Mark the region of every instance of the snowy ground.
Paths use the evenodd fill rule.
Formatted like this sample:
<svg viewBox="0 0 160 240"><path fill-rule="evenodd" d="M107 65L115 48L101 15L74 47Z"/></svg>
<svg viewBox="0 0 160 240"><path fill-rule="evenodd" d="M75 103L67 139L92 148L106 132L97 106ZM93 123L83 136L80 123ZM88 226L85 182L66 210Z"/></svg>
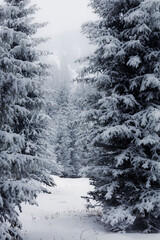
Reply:
<svg viewBox="0 0 160 240"><path fill-rule="evenodd" d="M52 194L40 194L37 200L39 207L33 206L23 205L23 214L20 214L20 218L23 224L23 235L25 240L136 240L160 240L160 234L150 234L146 235L142 234L108 234L102 225L96 220L96 216L97 212L87 211L85 207L85 200L80 197L82 196L86 196L87 192L91 189L88 179L65 179L57 177L53 177L58 187L53 188L49 188Z"/></svg>

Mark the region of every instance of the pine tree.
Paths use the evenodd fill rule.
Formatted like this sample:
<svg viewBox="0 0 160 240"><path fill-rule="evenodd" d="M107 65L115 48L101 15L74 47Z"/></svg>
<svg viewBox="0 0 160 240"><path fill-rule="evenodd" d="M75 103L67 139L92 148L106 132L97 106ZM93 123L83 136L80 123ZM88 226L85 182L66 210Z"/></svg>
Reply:
<svg viewBox="0 0 160 240"><path fill-rule="evenodd" d="M69 90L65 86L61 87L61 89L57 91L57 96L56 101L57 105L56 109L57 109L56 113L54 108L54 114L52 115L54 127L54 131L53 136L54 140L55 152L57 158L57 162L63 166L63 176L71 177L75 177L78 175L79 165L79 159L78 159L76 143L77 137L77 125L78 109L77 109L75 104L73 101L73 96Z"/></svg>
<svg viewBox="0 0 160 240"><path fill-rule="evenodd" d="M76 107L76 113L74 118L76 122L76 140L75 145L76 153L78 158L79 168L78 175L82 177L87 177L88 163L90 160L92 161L94 153L94 149L90 141L90 136L89 134L92 123L90 127L90 123L88 122L88 118L86 114L86 113L89 109L89 103L88 99L93 96L93 91L94 91L93 87L89 84L83 83L78 83L74 95L74 103Z"/></svg>
<svg viewBox="0 0 160 240"><path fill-rule="evenodd" d="M54 89L47 90L47 100L48 98L47 114L50 116L52 124L52 130L50 136L50 142L57 161L61 167L61 171L63 176L68 177L77 177L81 164L79 159L80 155L78 152L78 148L76 144L77 139L78 127L78 122L79 108L77 102L77 98L75 97L75 93L74 84L72 84L71 73L68 66L65 55L63 55L60 62L60 66L56 68L56 64L53 69L52 67L53 76L48 79L48 84Z"/></svg>
<svg viewBox="0 0 160 240"><path fill-rule="evenodd" d="M27 6L29 0L5 0L5 4L0 7L1 24L0 33L0 74L1 78L0 83L0 169L0 239L4 240L15 239L21 239L19 231L21 227L18 217L17 206L21 212L21 202L27 202L31 204L35 204L35 199L39 191L47 191L37 182L42 182L51 186L55 185L49 175L49 170L53 164L44 153L46 147L47 117L41 110L44 105L43 90L41 86L44 79L47 73L47 67L39 61L39 57L43 54L34 49L38 44L45 40L32 37L36 32L38 28L46 24L40 24L32 23L32 16L36 10L36 6Z"/></svg>
<svg viewBox="0 0 160 240"><path fill-rule="evenodd" d="M99 20L85 24L82 29L88 36L92 44L96 44L96 49L94 53L85 59L88 63L87 67L83 68L79 81L84 81L93 85L95 89L95 93L88 99L88 105L90 108L87 114L87 119L90 133L88 138L90 146L94 146L94 153L90 158L88 174L95 188L91 195L103 208L103 216L102 220L111 231L126 231L132 229L149 232L158 231L160 218L160 204L159 200L160 196L160 134L160 0L91 0L91 5L95 13L99 15Z"/></svg>

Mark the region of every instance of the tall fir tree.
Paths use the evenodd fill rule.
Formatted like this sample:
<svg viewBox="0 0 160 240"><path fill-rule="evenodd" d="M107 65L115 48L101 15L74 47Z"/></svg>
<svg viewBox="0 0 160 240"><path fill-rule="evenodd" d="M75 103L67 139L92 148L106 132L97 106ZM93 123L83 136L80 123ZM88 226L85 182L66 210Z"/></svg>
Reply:
<svg viewBox="0 0 160 240"><path fill-rule="evenodd" d="M47 67L38 60L42 53L34 49L44 39L38 39L33 37L39 27L43 27L44 24L31 23L33 19L32 15L36 12L36 6L28 6L29 0L5 0L5 4L0 7L0 16L1 20L0 35L0 50L1 54L0 59L0 145L0 239L4 240L21 239L19 229L21 225L18 219L18 215L17 206L21 212L21 202L27 202L31 204L35 204L35 199L39 191L47 191L37 182L41 182L53 186L53 180L49 177L49 173L52 163L45 154L46 146L47 116L43 114L41 109L44 104L42 83L47 73Z"/></svg>
<svg viewBox="0 0 160 240"><path fill-rule="evenodd" d="M54 149L57 161L63 168L62 174L66 177L76 177L78 176L78 172L80 168L80 164L77 146L76 145L77 136L78 132L78 112L79 110L74 101L74 99L73 95L70 91L66 86L61 86L59 90L57 90L57 94L52 97L55 99L55 106L50 112L51 117L53 120L54 131L52 136L53 140ZM55 98L56 95L56 100Z"/></svg>
<svg viewBox="0 0 160 240"><path fill-rule="evenodd" d="M125 231L133 229L148 232L156 232L160 227L160 156L160 0L91 0L90 4L99 18L97 21L88 23L83 26L83 30L91 41L91 43L96 45L96 51L84 60L88 62L88 66L83 68L79 77L78 81L84 81L93 85L95 89L95 93L88 99L88 106L87 119L89 126L88 144L95 149L90 156L88 175L96 189L90 193L92 198L98 202L103 208L103 215L102 220L111 231Z"/></svg>
<svg viewBox="0 0 160 240"><path fill-rule="evenodd" d="M80 105L77 99L77 93L76 86L73 82L71 76L71 72L67 63L66 56L64 55L61 57L60 66L56 68L56 63L52 70L53 76L48 79L47 85L51 86L54 90L47 91L48 105L47 112L51 119L52 125L52 131L50 137L52 148L58 163L61 167L62 175L66 177L77 177L82 164L81 157L82 156L80 148L80 143L77 143L77 139L79 134L79 129L80 123L79 119Z"/></svg>

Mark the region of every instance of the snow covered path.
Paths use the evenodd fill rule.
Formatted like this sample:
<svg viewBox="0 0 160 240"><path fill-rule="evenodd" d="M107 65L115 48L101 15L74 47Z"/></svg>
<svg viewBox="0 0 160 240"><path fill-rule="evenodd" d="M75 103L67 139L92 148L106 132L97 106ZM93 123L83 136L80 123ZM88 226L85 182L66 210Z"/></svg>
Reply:
<svg viewBox="0 0 160 240"><path fill-rule="evenodd" d="M95 212L87 212L85 206L85 200L80 197L82 196L86 196L87 192L92 188L89 184L88 179L65 179L57 177L53 177L58 187L53 188L49 188L52 194L40 194L37 200L39 207L33 206L23 205L23 213L19 215L23 225L23 235L25 240L136 240L160 240L160 234L151 234L147 235L141 234L108 234L100 223L96 221Z"/></svg>

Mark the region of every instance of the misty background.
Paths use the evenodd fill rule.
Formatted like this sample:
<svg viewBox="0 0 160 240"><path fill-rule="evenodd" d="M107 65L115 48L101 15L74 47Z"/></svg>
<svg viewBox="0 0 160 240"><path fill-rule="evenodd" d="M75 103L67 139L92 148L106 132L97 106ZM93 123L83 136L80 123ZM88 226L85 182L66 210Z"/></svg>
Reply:
<svg viewBox="0 0 160 240"><path fill-rule="evenodd" d="M75 77L78 70L79 65L75 63L76 60L82 57L86 56L92 51L93 47L89 44L89 40L81 32L81 26L86 22L96 19L96 15L92 11L92 10L89 6L89 0L33 0L30 4L36 4L39 10L36 14L35 21L40 22L48 22L47 26L42 29L38 31L38 36L43 37L48 37L51 39L45 43L40 45L41 50L49 50L54 54L45 58L45 62L52 64L60 70L61 61L62 65L66 65L65 68L67 67L72 79Z"/></svg>

